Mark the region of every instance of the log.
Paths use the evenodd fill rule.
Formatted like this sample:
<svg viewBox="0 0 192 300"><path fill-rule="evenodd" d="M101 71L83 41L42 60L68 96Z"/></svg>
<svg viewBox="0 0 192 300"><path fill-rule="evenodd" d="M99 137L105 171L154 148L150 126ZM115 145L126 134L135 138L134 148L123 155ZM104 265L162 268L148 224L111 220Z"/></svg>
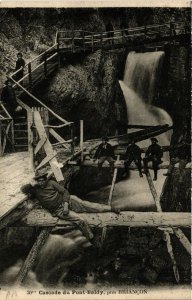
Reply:
<svg viewBox="0 0 192 300"><path fill-rule="evenodd" d="M42 247L45 243L48 237L50 232L51 232L51 228L45 228L44 230L43 228L38 237L30 251L27 257L18 274L16 279L15 284L19 285L22 284L28 272L32 267Z"/></svg>
<svg viewBox="0 0 192 300"><path fill-rule="evenodd" d="M97 159L95 162L93 159L86 159L82 162L78 162L74 160L70 160L68 161L68 165L78 165L88 167L98 167L98 163ZM114 163L114 167L118 169L124 169L124 160L119 160ZM159 165L159 169L167 169L169 165L169 162L166 163L168 164L163 164ZM138 169L133 162L129 167L130 170L138 170ZM109 163L105 161L102 166L103 167L108 167L109 169ZM152 169L152 163L149 162L148 167L150 169Z"/></svg>
<svg viewBox="0 0 192 300"><path fill-rule="evenodd" d="M11 226L16 222L20 220L32 210L34 206L35 205L31 202L28 203L27 201L27 197L25 197L22 201L21 203L17 204L17 206L12 208L12 210L3 217L0 221L0 230L6 227Z"/></svg>
<svg viewBox="0 0 192 300"><path fill-rule="evenodd" d="M89 224L90 226L95 227L116 226L139 227L152 227L156 228L161 227L185 227L190 228L190 213L172 212L143 212L125 211L118 214L112 212L96 213L80 213L79 215L83 217ZM22 226L37 226L41 227L48 226L46 227L62 226L67 226L73 224L70 222L53 217L48 211L41 209L33 209L22 221Z"/></svg>
<svg viewBox="0 0 192 300"><path fill-rule="evenodd" d="M169 233L168 230L165 229L164 231L164 235L167 246L167 249L170 256L172 262L174 275L177 283L181 282L180 281L180 278L178 270L177 265L173 251L172 243L171 242L171 238ZM146 176L149 186L150 189L154 200L156 205L157 210L160 214L162 211L162 209L160 204L160 200L158 196L155 188L150 174L148 170L146 170Z"/></svg>

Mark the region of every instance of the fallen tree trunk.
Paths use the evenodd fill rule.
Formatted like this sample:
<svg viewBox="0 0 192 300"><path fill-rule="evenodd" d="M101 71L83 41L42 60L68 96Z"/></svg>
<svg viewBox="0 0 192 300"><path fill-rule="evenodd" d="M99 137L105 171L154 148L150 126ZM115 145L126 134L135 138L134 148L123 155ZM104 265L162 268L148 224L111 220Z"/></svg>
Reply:
<svg viewBox="0 0 192 300"><path fill-rule="evenodd" d="M124 211L119 214L111 213L113 212L97 213L83 213L79 214L87 221L90 226L95 227L116 226L139 227L186 227L190 227L190 213L160 212L144 212ZM33 209L22 221L22 226L34 226L41 227L48 226L52 227L57 226L67 226L73 224L70 222L53 217L50 213L42 209Z"/></svg>

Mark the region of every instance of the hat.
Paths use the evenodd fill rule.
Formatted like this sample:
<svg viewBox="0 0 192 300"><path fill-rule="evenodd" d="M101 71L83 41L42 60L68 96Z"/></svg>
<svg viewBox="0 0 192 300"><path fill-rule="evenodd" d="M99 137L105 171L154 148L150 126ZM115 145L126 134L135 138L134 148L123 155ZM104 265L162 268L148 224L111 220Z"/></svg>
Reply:
<svg viewBox="0 0 192 300"><path fill-rule="evenodd" d="M47 170L41 169L43 170L37 170L35 173L34 179L36 180L40 178L46 177L47 179L47 174L48 174Z"/></svg>
<svg viewBox="0 0 192 300"><path fill-rule="evenodd" d="M108 137L107 136L103 136L102 139L102 141L108 141Z"/></svg>
<svg viewBox="0 0 192 300"><path fill-rule="evenodd" d="M158 140L154 137L152 137L151 140L152 141L158 142Z"/></svg>

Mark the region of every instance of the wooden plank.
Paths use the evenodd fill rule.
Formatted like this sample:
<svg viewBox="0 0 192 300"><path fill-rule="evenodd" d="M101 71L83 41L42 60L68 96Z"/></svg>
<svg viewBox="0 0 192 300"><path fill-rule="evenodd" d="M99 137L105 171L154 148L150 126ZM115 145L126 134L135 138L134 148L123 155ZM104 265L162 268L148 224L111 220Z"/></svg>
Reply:
<svg viewBox="0 0 192 300"><path fill-rule="evenodd" d="M113 176L112 183L111 187L108 201L108 205L111 205L113 193L114 189L117 176L118 168L115 167ZM119 159L120 159L120 155L118 155L117 158L116 162L118 163Z"/></svg>
<svg viewBox="0 0 192 300"><path fill-rule="evenodd" d="M99 213L84 213L78 214L81 216L88 222L90 226L97 227L113 226L142 227L152 227L154 228L163 227L166 229L168 227L177 227L190 228L191 225L190 220L191 216L190 213L174 212L144 212L124 211L117 215L117 214L111 212ZM53 217L48 211L41 209L33 209L23 220L25 226L37 226L42 227L47 226L51 226L53 227L57 225L64 226L71 224L70 222Z"/></svg>
<svg viewBox="0 0 192 300"><path fill-rule="evenodd" d="M66 144L67 141L62 138L54 129L50 128L49 131L50 135L51 133L53 137L54 136L55 139L60 142L62 143L64 144L62 144L64 148L69 150L71 148L69 147L71 146L67 145Z"/></svg>
<svg viewBox="0 0 192 300"><path fill-rule="evenodd" d="M42 167L52 160L55 156L56 158L57 153L55 150L52 156L46 156L37 167L36 170L40 169Z"/></svg>
<svg viewBox="0 0 192 300"><path fill-rule="evenodd" d="M175 276L176 282L179 283L180 281L179 271L178 270L176 261L174 256L173 249L171 241L171 238L169 232L166 230L164 230L164 236L166 241L168 253L169 253L172 263L173 267L173 271ZM157 210L160 214L162 211L162 209L160 204L160 200L158 196L155 188L150 174L148 170L146 170L146 177L154 200L157 208Z"/></svg>
<svg viewBox="0 0 192 300"><path fill-rule="evenodd" d="M11 126L11 122L10 121L7 125L7 127L4 133L3 142L2 148L2 152L4 153L7 142L8 139L13 147L12 140L8 137L10 126Z"/></svg>
<svg viewBox="0 0 192 300"><path fill-rule="evenodd" d="M191 255L191 244L190 242L182 231L182 230L178 228L174 228L173 231L174 233L180 241L181 243L190 255Z"/></svg>
<svg viewBox="0 0 192 300"><path fill-rule="evenodd" d="M44 230L43 228L38 237L30 251L27 257L18 274L16 279L15 284L19 285L22 284L28 272L33 266L40 251L43 246L46 242L52 229L53 228L45 228Z"/></svg>
<svg viewBox="0 0 192 300"><path fill-rule="evenodd" d="M35 156L44 145L47 139L47 136L43 136L39 141L35 148L34 152Z"/></svg>
<svg viewBox="0 0 192 300"><path fill-rule="evenodd" d="M84 158L83 154L83 150L84 146L83 147L84 135L84 125L83 127L84 123L83 125L83 120L80 120L80 142L81 156L81 161L82 163Z"/></svg>
<svg viewBox="0 0 192 300"><path fill-rule="evenodd" d="M47 139L44 145L44 149L48 157L53 157L49 162L50 165L57 181L63 181L64 179L63 175L59 166L58 163L57 159L54 156L53 158L54 152L52 146L49 140ZM34 121L40 138L47 137L46 132L41 119L40 113L37 111L35 111L34 114Z"/></svg>
<svg viewBox="0 0 192 300"><path fill-rule="evenodd" d="M3 154L2 147L2 123L0 120L0 156L4 155Z"/></svg>

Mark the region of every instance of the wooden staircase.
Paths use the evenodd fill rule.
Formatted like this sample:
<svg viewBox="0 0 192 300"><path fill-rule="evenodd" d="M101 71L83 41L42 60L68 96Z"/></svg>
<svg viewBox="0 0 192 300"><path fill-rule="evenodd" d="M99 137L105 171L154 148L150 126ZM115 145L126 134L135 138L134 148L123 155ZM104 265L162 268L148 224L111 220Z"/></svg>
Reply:
<svg viewBox="0 0 192 300"><path fill-rule="evenodd" d="M28 133L27 120L27 116L22 113L23 114L19 116L14 119L14 145L15 151L27 151L28 149Z"/></svg>

